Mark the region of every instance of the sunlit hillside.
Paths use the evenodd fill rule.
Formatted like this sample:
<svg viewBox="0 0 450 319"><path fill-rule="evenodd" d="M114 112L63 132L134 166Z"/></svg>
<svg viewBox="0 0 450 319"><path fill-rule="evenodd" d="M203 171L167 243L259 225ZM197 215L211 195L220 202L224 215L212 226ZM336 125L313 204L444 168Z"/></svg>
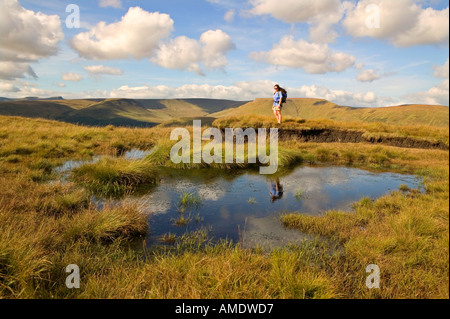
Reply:
<svg viewBox="0 0 450 319"><path fill-rule="evenodd" d="M294 98L289 100L283 109L283 115L303 119L329 119L337 121L354 122L352 121L375 122L383 122L389 124L416 125L449 126L449 108L444 106L430 105L410 105L381 108L357 108L340 106L325 100L313 99ZM258 99L235 109L230 109L210 115L217 118L228 116L237 116L254 114L257 115L272 115L271 107L272 103L272 99Z"/></svg>
<svg viewBox="0 0 450 319"><path fill-rule="evenodd" d="M51 119L65 122L91 126L102 126L111 125L133 127L149 127L167 123L173 123L180 119L205 118L215 119L232 116L255 115L272 116L272 99L259 99L249 102L243 102L227 100L203 99L172 99L162 100L150 99L146 100L124 99L46 100L25 100L7 101L0 102L0 115ZM344 107L322 99L296 98L290 99L283 109L283 115L293 118L302 119L328 119L343 122L382 122L387 124L406 125L427 125L445 127L449 125L449 107L433 105L410 105L381 108L366 108Z"/></svg>

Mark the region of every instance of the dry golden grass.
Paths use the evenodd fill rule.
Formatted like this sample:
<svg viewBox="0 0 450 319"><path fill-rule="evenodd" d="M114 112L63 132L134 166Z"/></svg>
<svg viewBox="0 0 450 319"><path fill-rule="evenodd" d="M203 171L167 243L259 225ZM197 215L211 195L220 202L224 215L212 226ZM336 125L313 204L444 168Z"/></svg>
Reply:
<svg viewBox="0 0 450 319"><path fill-rule="evenodd" d="M342 122L362 122L369 123L373 122L384 123L394 125L423 125L439 127L449 127L449 108L444 106L434 105L411 105L387 107L383 108L378 107L372 108L353 108L337 105L325 100L302 98L290 98L283 108L283 115L298 119L316 120L327 119ZM271 108L273 103L273 99L258 99L235 109L225 110L221 112L212 114L209 116L220 118L234 116L242 117L257 116L273 116Z"/></svg>
<svg viewBox="0 0 450 319"><path fill-rule="evenodd" d="M286 117L281 125L276 124L274 117L266 116L256 116L234 117L226 117L218 119L213 122L213 126L220 128L264 128L268 129L272 127L276 127L280 129L299 130L328 129L363 132L365 137L369 138L392 137L405 137L428 141L435 143L441 142L448 147L449 143L449 131L448 127L436 127L424 125L391 125L379 122L373 123L349 122L340 122L329 120L301 120L290 117Z"/></svg>

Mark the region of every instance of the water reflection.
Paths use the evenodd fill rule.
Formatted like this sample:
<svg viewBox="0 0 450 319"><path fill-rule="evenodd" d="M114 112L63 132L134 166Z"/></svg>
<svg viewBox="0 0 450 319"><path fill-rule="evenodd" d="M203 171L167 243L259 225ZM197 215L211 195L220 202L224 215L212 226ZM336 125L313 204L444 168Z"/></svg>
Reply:
<svg viewBox="0 0 450 319"><path fill-rule="evenodd" d="M272 203L278 200L282 199L283 195L283 188L280 182L279 178L275 178L277 179L272 180L270 186L270 200Z"/></svg>
<svg viewBox="0 0 450 319"><path fill-rule="evenodd" d="M279 220L279 212L299 212L313 215L317 215L329 210L340 210L351 211L353 203L366 196L376 199L405 184L412 188L419 188L420 180L413 176L390 173L375 173L347 167L320 167L302 166L273 179L260 175L255 171L227 172L215 170L181 171L168 170L160 185L145 195L126 199L136 204L142 212L151 214L149 218L151 233L146 242L150 245L160 244L158 239L167 233L182 235L187 231L193 231L206 227L212 227L212 236L216 239L224 238L242 242L246 245L265 245L278 246L302 240L304 236L298 232L284 229ZM179 217L178 204L183 193L195 194L203 199L202 205L188 210L184 214L193 221L182 227L173 225L173 220Z"/></svg>

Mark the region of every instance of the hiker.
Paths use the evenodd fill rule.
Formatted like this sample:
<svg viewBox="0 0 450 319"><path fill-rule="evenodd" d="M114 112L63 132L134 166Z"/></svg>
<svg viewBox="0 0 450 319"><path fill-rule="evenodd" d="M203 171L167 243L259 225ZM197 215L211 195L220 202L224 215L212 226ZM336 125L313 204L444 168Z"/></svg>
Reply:
<svg viewBox="0 0 450 319"><path fill-rule="evenodd" d="M283 196L283 188L280 184L280 182L278 178L271 181L270 191L270 195L271 199L270 199L272 203L282 198Z"/></svg>
<svg viewBox="0 0 450 319"><path fill-rule="evenodd" d="M281 87L277 84L274 88L275 89L274 96L274 100L273 109L272 107L275 116L278 122L278 124L281 124L282 120L281 109L282 111L283 103L285 103L286 102L287 94L286 90Z"/></svg>

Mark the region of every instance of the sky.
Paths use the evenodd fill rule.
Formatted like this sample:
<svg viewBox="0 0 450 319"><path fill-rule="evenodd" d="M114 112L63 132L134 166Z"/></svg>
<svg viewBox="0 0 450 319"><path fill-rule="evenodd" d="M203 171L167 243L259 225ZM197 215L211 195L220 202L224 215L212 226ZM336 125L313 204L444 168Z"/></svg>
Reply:
<svg viewBox="0 0 450 319"><path fill-rule="evenodd" d="M244 101L271 97L276 82L286 88L290 97L324 98L341 105L361 107L380 107L404 104L434 104L449 106L449 0L171 0L160 1L126 0L0 0L0 96L9 98L62 96L67 99L84 98L140 98L144 99L191 98L212 98Z"/></svg>

